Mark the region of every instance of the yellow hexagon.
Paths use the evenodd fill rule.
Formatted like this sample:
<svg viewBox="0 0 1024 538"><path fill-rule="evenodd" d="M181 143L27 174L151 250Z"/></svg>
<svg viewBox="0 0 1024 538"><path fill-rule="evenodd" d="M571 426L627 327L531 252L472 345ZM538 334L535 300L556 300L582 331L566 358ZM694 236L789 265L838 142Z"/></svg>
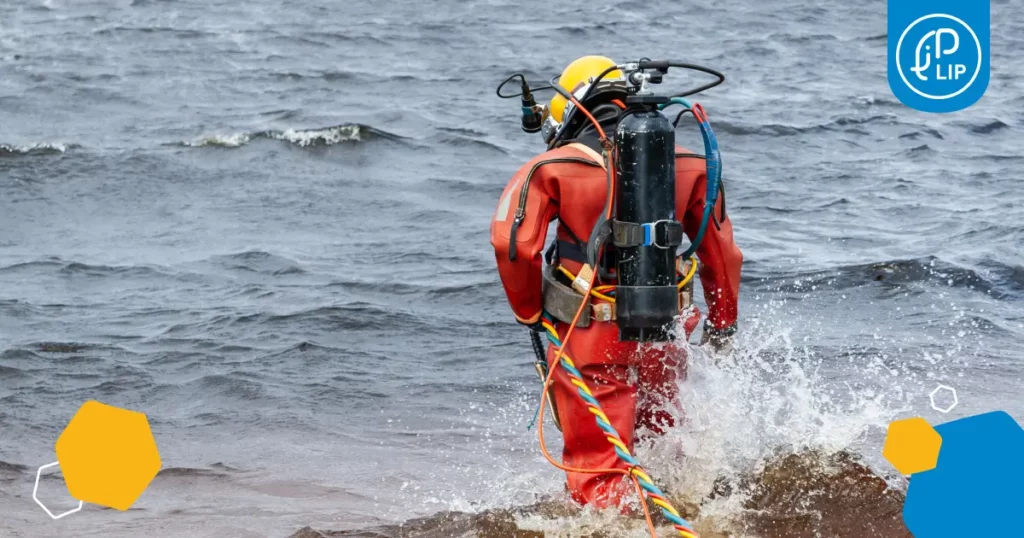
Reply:
<svg viewBox="0 0 1024 538"><path fill-rule="evenodd" d="M924 419L920 417L916 417L892 422L889 426L883 450L883 455L901 474L910 475L931 470L936 467L942 442L940 434Z"/></svg>
<svg viewBox="0 0 1024 538"><path fill-rule="evenodd" d="M106 405L96 401L89 401L82 405L56 442L56 453L69 493L78 500L125 511L136 501L159 471L162 463L145 414Z"/></svg>

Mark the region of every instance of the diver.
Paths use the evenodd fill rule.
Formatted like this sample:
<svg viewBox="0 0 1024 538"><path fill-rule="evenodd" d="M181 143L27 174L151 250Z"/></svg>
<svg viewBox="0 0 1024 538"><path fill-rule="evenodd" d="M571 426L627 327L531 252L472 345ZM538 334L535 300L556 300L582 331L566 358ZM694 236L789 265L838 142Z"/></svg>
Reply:
<svg viewBox="0 0 1024 538"><path fill-rule="evenodd" d="M728 352L737 329L738 301L742 255L734 241L723 190L713 190L716 199L706 208L708 179L705 157L672 145L667 160L674 158L675 203L672 218L679 218L675 240L670 226L633 227L652 236L628 242L629 229L614 230L615 237L595 248L593 239L602 223L602 212L613 206L608 156L617 154L604 133L614 133L636 91L634 82L607 57L588 56L572 61L555 81L559 90L546 107L526 106L532 98L523 76L524 131L540 131L549 149L520 168L504 189L491 224L490 237L495 250L499 275L516 321L539 334L546 324L563 339L576 314L576 328L564 348L630 452L638 429L660 435L673 425L667 405L677 405L677 381L685 374L686 342L702 317L692 300L694 272L699 274L708 308L701 343L716 352ZM669 296L675 319L669 331L679 339L653 338L668 341L667 345L652 345L646 333L621 331L616 322L615 293L617 258L627 247L660 242L673 247L667 257L674 266L673 285ZM627 469L588 409L580 404L577 387L564 370L555 369L550 393L553 411L564 438L563 465L581 469ZM567 487L572 498L579 503L601 507L619 505L630 490L622 475L567 472ZM684 233L694 245L698 260L675 257ZM550 222L557 220L557 231L549 249L544 249ZM546 360L555 361L555 346L548 346ZM623 290L619 290L620 312L624 310ZM600 247L601 259L595 263L594 249ZM542 356L539 340L535 337L535 349Z"/></svg>

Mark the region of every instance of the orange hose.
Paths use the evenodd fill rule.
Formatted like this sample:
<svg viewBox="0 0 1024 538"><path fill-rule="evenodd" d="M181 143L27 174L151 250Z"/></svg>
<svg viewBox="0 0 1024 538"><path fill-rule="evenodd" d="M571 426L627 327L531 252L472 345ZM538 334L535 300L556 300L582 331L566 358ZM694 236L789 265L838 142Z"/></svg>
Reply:
<svg viewBox="0 0 1024 538"><path fill-rule="evenodd" d="M643 494L643 490L637 478L631 474L630 475L638 495L639 499L645 518L648 529L652 537L657 538L657 532L650 512Z"/></svg>

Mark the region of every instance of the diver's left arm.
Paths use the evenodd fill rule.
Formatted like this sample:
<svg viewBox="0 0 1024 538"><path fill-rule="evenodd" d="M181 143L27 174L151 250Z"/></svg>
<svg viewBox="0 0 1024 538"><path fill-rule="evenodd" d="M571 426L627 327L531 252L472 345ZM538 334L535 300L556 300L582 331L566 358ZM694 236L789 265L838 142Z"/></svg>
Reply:
<svg viewBox="0 0 1024 538"><path fill-rule="evenodd" d="M726 204L723 186L702 240L696 252L701 264L700 277L708 309L708 316L704 329L703 343L709 343L717 349L724 346L737 330L738 302L743 255L734 240L732 223L726 212ZM692 241L695 237L704 213L706 178L703 172L694 185L693 192L702 194L692 197L684 218L684 228Z"/></svg>

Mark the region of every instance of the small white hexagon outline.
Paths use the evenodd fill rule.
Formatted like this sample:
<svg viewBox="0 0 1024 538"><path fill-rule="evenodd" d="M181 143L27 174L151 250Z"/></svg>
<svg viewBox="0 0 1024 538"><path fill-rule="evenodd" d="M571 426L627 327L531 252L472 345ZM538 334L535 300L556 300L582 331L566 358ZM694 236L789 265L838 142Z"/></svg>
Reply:
<svg viewBox="0 0 1024 538"><path fill-rule="evenodd" d="M59 462L55 462L41 466L37 471L37 474L33 491L33 499L54 521L82 510L84 502L80 500L78 507L63 513L55 515L40 501L37 495L40 480L43 470L56 466L59 466Z"/></svg>
<svg viewBox="0 0 1024 538"><path fill-rule="evenodd" d="M943 385L940 385L929 394L931 405L933 409L942 413L948 413L954 409L958 404L958 397L955 389L951 387ZM944 389L945 389L951 392L953 396L953 403L948 408L944 409L937 406L935 400L935 394Z"/></svg>

